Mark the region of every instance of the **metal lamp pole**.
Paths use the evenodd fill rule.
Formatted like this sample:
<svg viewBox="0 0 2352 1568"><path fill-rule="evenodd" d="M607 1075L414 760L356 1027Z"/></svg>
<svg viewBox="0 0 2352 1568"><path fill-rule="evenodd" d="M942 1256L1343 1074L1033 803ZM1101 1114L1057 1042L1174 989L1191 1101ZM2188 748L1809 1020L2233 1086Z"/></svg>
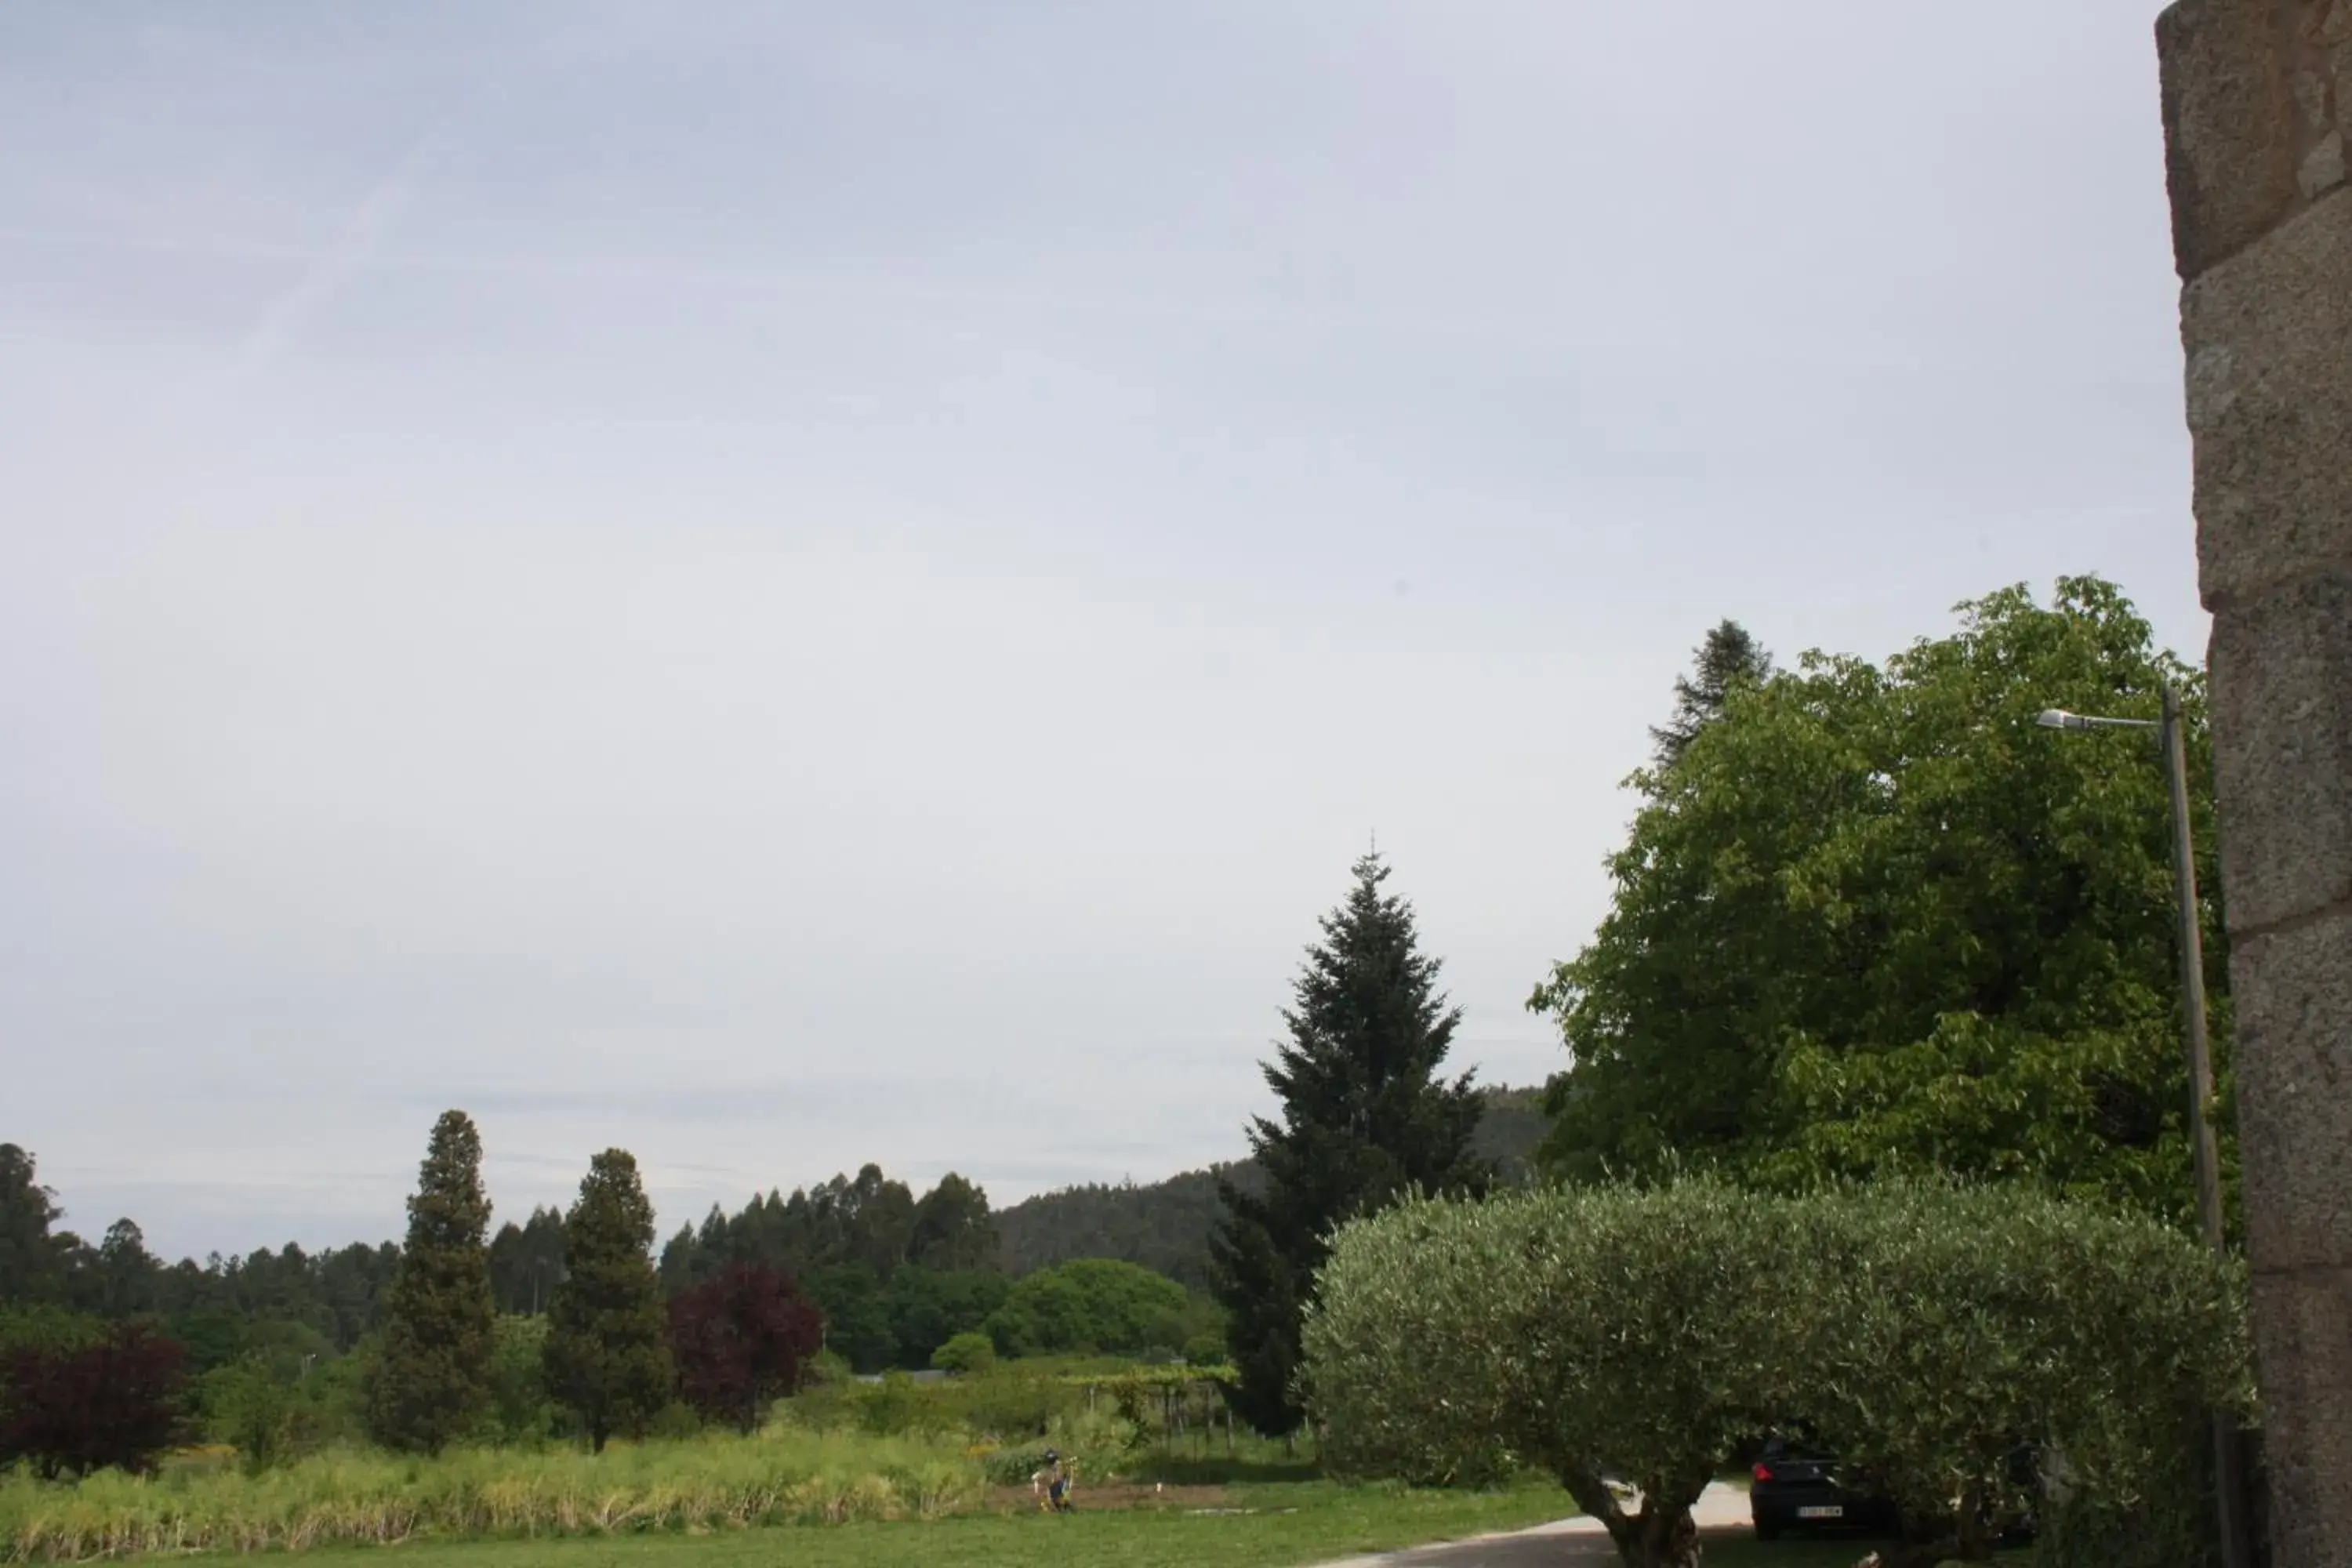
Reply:
<svg viewBox="0 0 2352 1568"><path fill-rule="evenodd" d="M2211 1113L2213 1094L2198 893L2181 714L2178 693L2168 681L2162 689L2162 718L2156 721L2083 716L2053 708L2038 716L2042 726L2064 730L2129 729L2158 731L2168 780L2172 830L2171 838L2191 1117L2189 1122L2200 1220L2206 1244L2217 1253L2227 1252L2217 1142ZM2223 1568L2252 1568L2242 1452L2234 1425L2218 1410L2212 1416Z"/></svg>

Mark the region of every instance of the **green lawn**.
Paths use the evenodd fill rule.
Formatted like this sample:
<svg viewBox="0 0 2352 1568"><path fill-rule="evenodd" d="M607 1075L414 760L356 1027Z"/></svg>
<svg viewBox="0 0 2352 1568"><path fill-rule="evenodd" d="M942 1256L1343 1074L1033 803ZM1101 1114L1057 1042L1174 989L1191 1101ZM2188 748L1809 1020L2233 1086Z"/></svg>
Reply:
<svg viewBox="0 0 2352 1568"><path fill-rule="evenodd" d="M1253 1514L1192 1515L1176 1511L1079 1512L1061 1517L975 1515L936 1521L782 1527L736 1532L410 1544L394 1548L403 1568L1288 1568L1354 1554L1522 1527L1574 1512L1566 1493L1549 1484L1492 1493L1413 1492L1316 1482L1235 1487L1231 1506L1260 1510ZM304 1552L302 1568L384 1568L384 1548L344 1548Z"/></svg>

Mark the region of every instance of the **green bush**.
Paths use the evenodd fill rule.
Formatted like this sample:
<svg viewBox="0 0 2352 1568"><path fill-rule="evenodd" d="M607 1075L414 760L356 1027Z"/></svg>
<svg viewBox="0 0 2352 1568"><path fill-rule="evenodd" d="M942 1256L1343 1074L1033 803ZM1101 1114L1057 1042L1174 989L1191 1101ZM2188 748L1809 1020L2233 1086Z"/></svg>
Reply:
<svg viewBox="0 0 2352 1568"><path fill-rule="evenodd" d="M1874 1468L1920 1528L1957 1556L1989 1551L1974 1521L2021 1502L2010 1468L2019 1450L2063 1452L2075 1495L2128 1508L2164 1484L2184 1401L2212 1400L2241 1409L2251 1397L2242 1287L2233 1270L2165 1226L2016 1190L1903 1185L1776 1198L1688 1180L1661 1188L1513 1193L1480 1204L1416 1201L1339 1231L1306 1326L1307 1392L1336 1469L1423 1481L1482 1480L1524 1463L1552 1472L1610 1529L1629 1563L1680 1562L1690 1540L1686 1509L1718 1465L1768 1421L1804 1421L1851 1461ZM1624 1518L1600 1481L1604 1473L1642 1488L1645 1512Z"/></svg>
<svg viewBox="0 0 2352 1568"><path fill-rule="evenodd" d="M940 1370L959 1373L986 1373L995 1365L996 1352L993 1342L984 1333L973 1331L956 1334L937 1349L930 1357L931 1365Z"/></svg>
<svg viewBox="0 0 2352 1568"><path fill-rule="evenodd" d="M2137 1495L2121 1498L2097 1494L2070 1485L2061 1465L2053 1491L2040 1507L2035 1557L2037 1568L2220 1568L2219 1526L2214 1489L2215 1469L2210 1423L2201 1409L2183 1406L2174 1430L2176 1441L2150 1457L2148 1479Z"/></svg>
<svg viewBox="0 0 2352 1568"><path fill-rule="evenodd" d="M306 1348L325 1342L306 1326L264 1324L247 1336L247 1351L236 1360L214 1368L196 1380L190 1411L209 1440L236 1448L239 1464L252 1474L270 1469L338 1444L360 1441L363 1433L362 1382L365 1365L360 1357Z"/></svg>
<svg viewBox="0 0 2352 1568"><path fill-rule="evenodd" d="M209 1371L200 1381L197 1396L206 1415L206 1427L214 1441L232 1446L247 1474L257 1474L283 1464L294 1456L293 1394L256 1357Z"/></svg>
<svg viewBox="0 0 2352 1568"><path fill-rule="evenodd" d="M497 1319L491 1361L489 1411L492 1435L499 1443L515 1446L534 1446L549 1439L562 1423L562 1414L548 1393L544 1373L545 1347L550 1325L545 1315L504 1314Z"/></svg>

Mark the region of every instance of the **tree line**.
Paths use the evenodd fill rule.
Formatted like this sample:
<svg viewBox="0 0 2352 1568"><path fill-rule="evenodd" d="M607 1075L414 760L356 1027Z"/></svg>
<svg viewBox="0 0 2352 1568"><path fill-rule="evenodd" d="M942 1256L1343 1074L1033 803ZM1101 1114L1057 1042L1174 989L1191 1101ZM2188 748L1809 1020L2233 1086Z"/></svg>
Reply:
<svg viewBox="0 0 2352 1568"><path fill-rule="evenodd" d="M248 1255L170 1263L148 1251L141 1227L128 1217L116 1220L95 1245L75 1232L55 1228L62 1215L53 1191L40 1184L35 1156L16 1144L0 1142L0 1310L37 1304L111 1319L148 1315L166 1319L208 1365L236 1354L243 1324L255 1320L298 1325L328 1350L348 1350L380 1325L380 1300L399 1263L396 1244L358 1244L310 1253L291 1243L278 1250L257 1249Z"/></svg>
<svg viewBox="0 0 2352 1568"><path fill-rule="evenodd" d="M24 1458L50 1471L137 1464L199 1424L262 1467L328 1441L362 1436L393 1448L430 1451L457 1441L536 1441L572 1435L599 1448L611 1437L720 1422L749 1427L828 1356L845 1373L938 1365L972 1371L998 1358L1077 1352L1217 1359L1221 1327L1213 1303L1148 1269L1116 1260L1077 1260L1010 1279L1000 1269L985 1191L951 1173L919 1199L873 1166L784 1197L774 1192L679 1231L655 1258L653 1210L626 1151L597 1154L569 1210L542 1207L491 1235L478 1131L455 1110L435 1124L400 1246L334 1255L379 1263L341 1339L330 1336L314 1288L343 1277L290 1249L242 1263L127 1269L121 1246L102 1256L114 1273L100 1276L76 1236L51 1228L59 1213L29 1153L5 1146L8 1295L0 1299L0 1463ZM249 1315L211 1309L169 1316L173 1282L192 1278Z"/></svg>

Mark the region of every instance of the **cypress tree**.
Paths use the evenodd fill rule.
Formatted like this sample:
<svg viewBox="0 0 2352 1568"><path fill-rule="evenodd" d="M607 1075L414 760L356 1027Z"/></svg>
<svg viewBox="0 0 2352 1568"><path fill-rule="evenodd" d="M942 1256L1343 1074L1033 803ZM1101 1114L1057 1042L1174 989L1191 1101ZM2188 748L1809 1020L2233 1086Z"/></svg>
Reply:
<svg viewBox="0 0 2352 1568"><path fill-rule="evenodd" d="M1743 684L1759 684L1772 675L1771 657L1740 624L1727 618L1710 630L1695 653L1693 673L1675 679L1675 710L1666 725L1652 729L1655 760L1662 768L1677 761L1699 731L1721 714L1732 690Z"/></svg>
<svg viewBox="0 0 2352 1568"><path fill-rule="evenodd" d="M674 1383L665 1308L651 1254L655 1218L632 1154L614 1148L595 1156L563 1226L565 1278L552 1296L544 1359L547 1385L552 1396L574 1412L598 1452L614 1435L635 1436L669 1400Z"/></svg>
<svg viewBox="0 0 2352 1568"><path fill-rule="evenodd" d="M394 1448L436 1452L478 1427L489 1402L495 1314L485 1237L491 1210L480 1177L481 1142L470 1118L455 1110L445 1112L435 1124L415 1193L409 1200L406 1244L385 1299L383 1346L367 1384L367 1424L377 1441Z"/></svg>
<svg viewBox="0 0 2352 1568"><path fill-rule="evenodd" d="M1298 1363L1301 1316L1332 1230L1345 1221L1385 1205L1410 1190L1476 1194L1485 1190L1492 1173L1469 1149L1481 1109L1468 1073L1450 1082L1437 1077L1461 1017L1436 989L1439 960L1420 953L1412 906L1381 889L1391 871L1375 852L1356 862L1354 886L1342 906L1322 919L1323 942L1310 951L1285 1018L1289 1037L1264 1074L1280 1100L1280 1121L1255 1119L1248 1137L1265 1184L1255 1194L1220 1179L1224 1213L1211 1243L1213 1288L1228 1312L1228 1347L1241 1381L1231 1397L1237 1412L1267 1435L1291 1432L1303 1417L1292 1384Z"/></svg>

